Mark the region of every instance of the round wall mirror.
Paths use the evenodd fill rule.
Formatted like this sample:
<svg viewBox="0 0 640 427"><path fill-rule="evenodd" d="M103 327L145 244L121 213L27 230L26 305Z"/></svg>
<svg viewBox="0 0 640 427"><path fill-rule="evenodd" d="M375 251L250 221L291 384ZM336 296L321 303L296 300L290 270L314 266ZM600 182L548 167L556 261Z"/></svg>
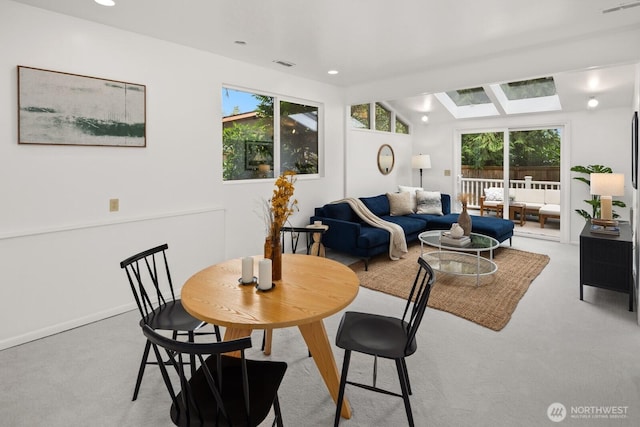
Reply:
<svg viewBox="0 0 640 427"><path fill-rule="evenodd" d="M383 144L378 151L377 161L378 167L380 171L383 175L388 175L392 171L394 164L394 154L393 150L391 146L387 144Z"/></svg>

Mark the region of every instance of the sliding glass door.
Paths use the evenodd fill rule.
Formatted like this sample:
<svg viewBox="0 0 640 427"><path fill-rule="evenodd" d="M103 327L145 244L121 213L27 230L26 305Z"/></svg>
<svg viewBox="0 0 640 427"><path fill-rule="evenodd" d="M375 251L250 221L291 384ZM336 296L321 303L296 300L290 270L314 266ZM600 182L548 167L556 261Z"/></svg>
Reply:
<svg viewBox="0 0 640 427"><path fill-rule="evenodd" d="M535 234L543 234L553 238L559 238L560 234L561 155L561 144L563 133L563 126L553 127L522 129L503 129L479 132L465 131L460 133L459 144L458 183L456 192L468 194L471 209L477 209L479 215L498 215L515 220L519 227L515 229Z"/></svg>

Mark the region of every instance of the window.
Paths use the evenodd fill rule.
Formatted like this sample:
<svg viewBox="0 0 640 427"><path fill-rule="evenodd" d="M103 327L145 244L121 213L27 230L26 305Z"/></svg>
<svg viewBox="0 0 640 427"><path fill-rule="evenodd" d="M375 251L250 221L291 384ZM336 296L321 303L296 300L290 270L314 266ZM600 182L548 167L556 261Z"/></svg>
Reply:
<svg viewBox="0 0 640 427"><path fill-rule="evenodd" d="M376 130L390 132L391 130L391 111L387 109L377 102L375 105L375 126Z"/></svg>
<svg viewBox="0 0 640 427"><path fill-rule="evenodd" d="M319 107L296 103L271 96L222 87L223 160L223 181L270 178L290 169L298 174L319 174L318 160L319 144Z"/></svg>
<svg viewBox="0 0 640 427"><path fill-rule="evenodd" d="M358 128L369 129L371 128L370 123L370 104L360 104L358 105L352 105L351 108L352 127Z"/></svg>
<svg viewBox="0 0 640 427"><path fill-rule="evenodd" d="M350 107L351 113L351 127L357 129L370 129L375 128L376 131L391 132L402 134L409 134L409 127L408 123L398 117L395 112L386 107L380 103L372 103L370 104L363 104L353 105ZM373 111L373 121L371 116Z"/></svg>
<svg viewBox="0 0 640 427"><path fill-rule="evenodd" d="M407 124L403 121L400 119L396 117L395 124L395 132L398 133L405 134L409 134L409 128Z"/></svg>
<svg viewBox="0 0 640 427"><path fill-rule="evenodd" d="M294 102L280 101L280 159L281 171L290 170L294 171L298 174L318 174L318 107L293 103Z"/></svg>

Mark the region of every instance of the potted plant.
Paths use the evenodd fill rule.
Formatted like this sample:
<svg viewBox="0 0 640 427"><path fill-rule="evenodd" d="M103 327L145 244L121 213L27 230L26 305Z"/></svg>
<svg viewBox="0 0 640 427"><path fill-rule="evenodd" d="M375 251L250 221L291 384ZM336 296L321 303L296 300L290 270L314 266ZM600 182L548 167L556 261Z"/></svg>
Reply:
<svg viewBox="0 0 640 427"><path fill-rule="evenodd" d="M575 166L570 169L572 171L587 175L586 178L582 176L577 176L573 178L586 184L590 187L590 182L589 178L591 173L612 173L612 168L601 165L589 165L587 166ZM593 218L600 218L600 196L596 195L592 195L590 200L583 200L591 206L591 213L582 209L575 209L575 211L587 221ZM624 202L617 200L613 200L611 205L619 207L627 207ZM613 218L617 218L620 216L613 210Z"/></svg>

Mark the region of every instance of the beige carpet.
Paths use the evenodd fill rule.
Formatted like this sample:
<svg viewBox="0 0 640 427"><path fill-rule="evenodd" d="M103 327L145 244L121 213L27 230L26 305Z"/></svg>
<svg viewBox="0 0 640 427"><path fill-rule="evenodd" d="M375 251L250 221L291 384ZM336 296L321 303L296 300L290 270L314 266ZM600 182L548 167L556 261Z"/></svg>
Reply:
<svg viewBox="0 0 640 427"><path fill-rule="evenodd" d="M500 247L494 253L494 260L499 270L493 275L480 277L480 286L476 286L476 277L458 276L436 272L436 281L429 299L428 307L448 312L496 331L501 330L509 321L519 302L532 282L546 266L549 261L549 256L504 247ZM420 255L420 244L410 246L409 252L405 258L397 261L392 261L385 255L374 257L369 263L369 270L364 272L364 262L360 261L350 265L359 277L361 286L403 298L407 296L417 272L417 259Z"/></svg>

